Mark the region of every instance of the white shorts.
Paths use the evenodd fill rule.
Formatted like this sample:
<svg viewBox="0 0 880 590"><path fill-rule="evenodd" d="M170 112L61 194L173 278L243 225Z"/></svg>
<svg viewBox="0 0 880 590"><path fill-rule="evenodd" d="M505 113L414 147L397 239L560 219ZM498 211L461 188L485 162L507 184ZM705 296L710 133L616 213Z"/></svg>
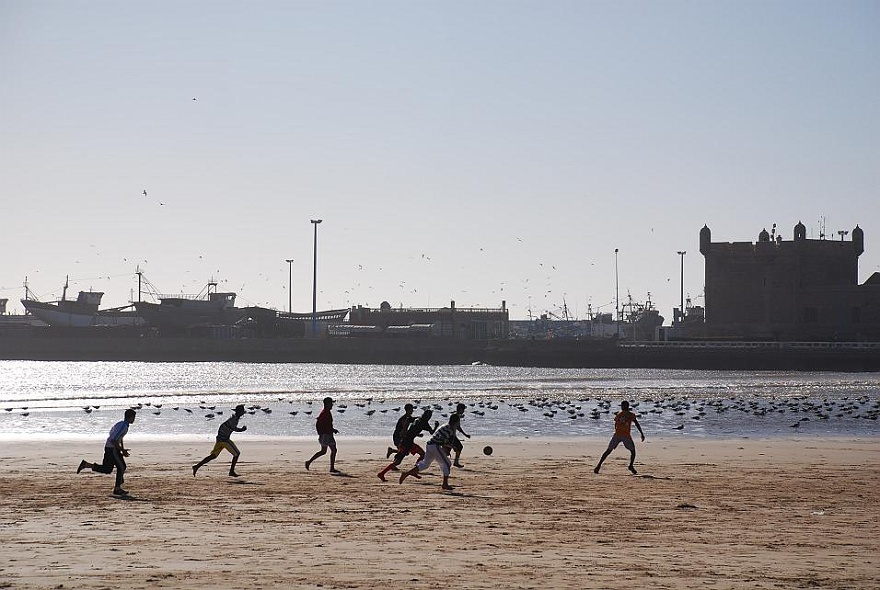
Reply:
<svg viewBox="0 0 880 590"><path fill-rule="evenodd" d="M450 459L441 445L431 444L426 445L425 457L415 465L421 471L427 468L435 461L437 461L444 476L449 476L451 468Z"/></svg>

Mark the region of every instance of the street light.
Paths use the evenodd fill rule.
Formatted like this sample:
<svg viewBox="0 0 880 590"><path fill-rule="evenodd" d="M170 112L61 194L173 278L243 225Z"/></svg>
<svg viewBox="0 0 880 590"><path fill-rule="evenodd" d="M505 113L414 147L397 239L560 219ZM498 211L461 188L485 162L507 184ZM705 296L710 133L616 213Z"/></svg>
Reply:
<svg viewBox="0 0 880 590"><path fill-rule="evenodd" d="M312 325L312 335L315 336L317 325L316 300L317 260L317 227L322 221L321 219L313 220L310 220L314 227L313 266L313 302Z"/></svg>
<svg viewBox="0 0 880 590"><path fill-rule="evenodd" d="M292 314L292 263L295 261L292 259L285 259L289 266L289 299L288 312Z"/></svg>
<svg viewBox="0 0 880 590"><path fill-rule="evenodd" d="M683 322L684 316L684 288L683 284L684 262L684 256L686 253L686 251L678 251L677 253L681 258L681 295L680 312L679 316Z"/></svg>
<svg viewBox="0 0 880 590"><path fill-rule="evenodd" d="M618 263L618 253L619 249L616 247L614 251L615 255L615 289L616 293L615 298L615 302L617 325L617 338L620 339L620 319L619 296L619 286Z"/></svg>

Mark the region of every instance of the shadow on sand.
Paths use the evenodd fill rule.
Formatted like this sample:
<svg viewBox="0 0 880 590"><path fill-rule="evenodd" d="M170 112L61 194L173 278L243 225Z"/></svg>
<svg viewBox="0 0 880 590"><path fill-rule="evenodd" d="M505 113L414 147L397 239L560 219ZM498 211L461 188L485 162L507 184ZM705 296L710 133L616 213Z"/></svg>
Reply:
<svg viewBox="0 0 880 590"><path fill-rule="evenodd" d="M118 500L134 502L148 502L149 500L130 495L112 495L111 498Z"/></svg>

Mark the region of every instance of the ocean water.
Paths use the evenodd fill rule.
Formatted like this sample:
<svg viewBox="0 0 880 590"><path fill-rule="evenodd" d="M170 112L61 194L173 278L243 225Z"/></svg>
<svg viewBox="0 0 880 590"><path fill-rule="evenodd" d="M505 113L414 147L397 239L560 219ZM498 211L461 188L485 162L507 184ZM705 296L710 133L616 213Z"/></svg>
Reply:
<svg viewBox="0 0 880 590"><path fill-rule="evenodd" d="M336 399L335 424L342 437L389 436L405 402L433 410L435 418L443 422L458 401L469 405L462 428L476 437L610 435L613 415L622 399L630 400L647 435L696 437L731 436L770 437L796 433L801 436L880 436L880 373L829 373L614 369L558 369L486 366L415 366L303 364L0 361L0 440L101 438L129 406L139 410L130 434L152 438L177 437L210 437L236 404L245 404L249 411L241 421L248 426L248 436L314 436L314 421L325 395Z"/></svg>

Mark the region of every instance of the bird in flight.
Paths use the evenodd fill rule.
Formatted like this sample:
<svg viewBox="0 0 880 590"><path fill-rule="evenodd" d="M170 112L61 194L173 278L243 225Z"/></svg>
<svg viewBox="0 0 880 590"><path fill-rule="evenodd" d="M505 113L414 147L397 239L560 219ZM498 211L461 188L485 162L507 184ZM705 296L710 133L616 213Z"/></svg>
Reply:
<svg viewBox="0 0 880 590"><path fill-rule="evenodd" d="M147 192L145 188L142 193L145 196L147 196Z"/></svg>

